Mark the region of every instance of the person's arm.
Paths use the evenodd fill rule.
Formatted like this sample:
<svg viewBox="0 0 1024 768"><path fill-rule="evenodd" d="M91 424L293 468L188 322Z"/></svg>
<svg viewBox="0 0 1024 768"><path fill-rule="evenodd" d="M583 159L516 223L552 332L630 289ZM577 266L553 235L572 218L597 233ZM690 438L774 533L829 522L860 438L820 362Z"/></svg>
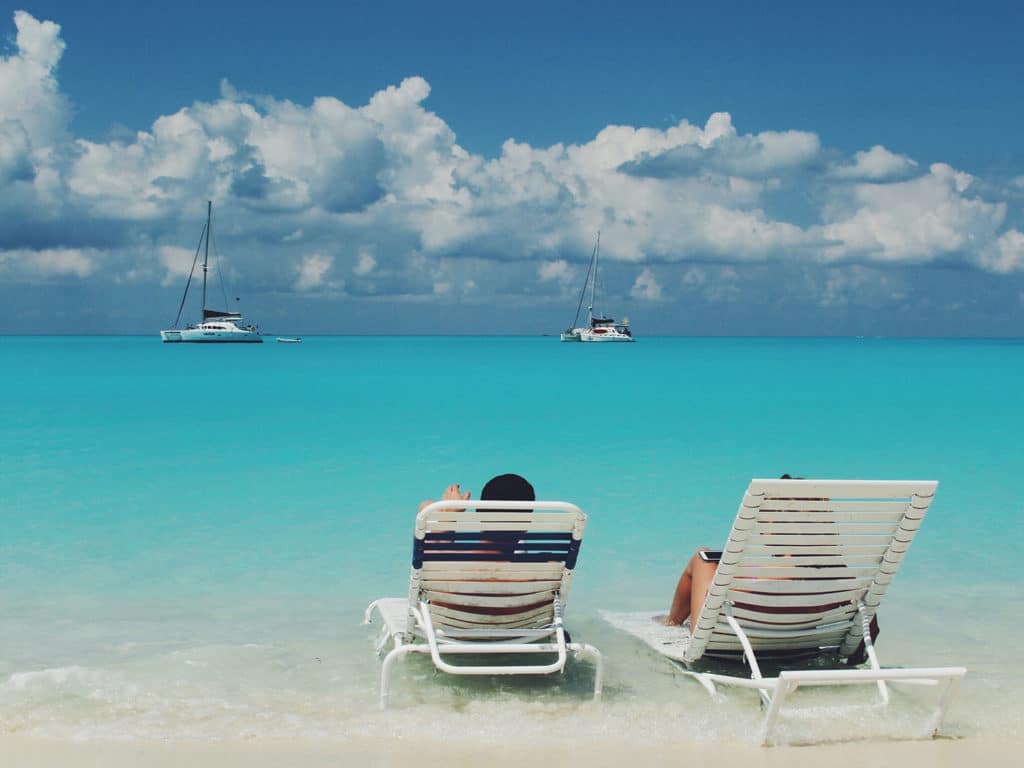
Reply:
<svg viewBox="0 0 1024 768"><path fill-rule="evenodd" d="M441 500L467 500L471 498L470 491L461 492L460 484L456 483L448 486L442 493ZM434 502L434 500L425 500L420 504L419 511L421 511Z"/></svg>

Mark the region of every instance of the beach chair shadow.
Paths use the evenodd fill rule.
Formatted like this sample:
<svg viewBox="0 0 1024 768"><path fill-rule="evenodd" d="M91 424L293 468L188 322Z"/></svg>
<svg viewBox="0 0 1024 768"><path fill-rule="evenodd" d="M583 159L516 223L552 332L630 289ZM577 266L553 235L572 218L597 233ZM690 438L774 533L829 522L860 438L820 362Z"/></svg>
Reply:
<svg viewBox="0 0 1024 768"><path fill-rule="evenodd" d="M759 693L766 713L761 728L761 743L769 744L786 700L801 686L876 684L880 706L889 703L889 682L940 686L929 730L936 736L965 669L961 667L933 668L882 668L868 628L933 499L937 481L752 480L746 491L691 638L689 623L668 628L654 622L651 613L601 613L611 624L643 640L660 653L677 662L713 696L718 684L752 688ZM867 668L853 668L845 662L859 650L866 655ZM725 672L729 661L745 663L750 675ZM770 664L773 675L761 672Z"/></svg>
<svg viewBox="0 0 1024 768"><path fill-rule="evenodd" d="M454 675L545 675L563 671L570 655L591 657L595 663L594 698L601 696L603 662L600 652L590 645L569 640L562 620L587 518L577 506L564 502L526 501L445 501L430 504L416 516L408 597L375 599L366 609L365 622L370 624L376 615L382 623L376 651L383 656L380 685L380 706L387 707L390 675L394 662L409 653L428 654L437 670Z"/></svg>

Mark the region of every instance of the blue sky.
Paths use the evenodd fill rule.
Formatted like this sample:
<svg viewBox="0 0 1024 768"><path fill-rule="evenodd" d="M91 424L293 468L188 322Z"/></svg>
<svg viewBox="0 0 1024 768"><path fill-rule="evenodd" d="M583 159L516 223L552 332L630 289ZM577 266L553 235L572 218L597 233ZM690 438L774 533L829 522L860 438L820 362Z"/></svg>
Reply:
<svg viewBox="0 0 1024 768"><path fill-rule="evenodd" d="M1017 36L1024 23L1020 5L937 2L899 4L733 3L725 7L671 3L525 3L495 8L479 3L202 3L185 0L171 4L105 3L101 13L70 1L0 6L0 332L152 332L172 321L209 197L215 199L216 233L230 291L265 329L281 332L558 332L570 319L597 228L603 231L605 309L630 316L637 333L1019 335L1024 319L1024 106Z"/></svg>

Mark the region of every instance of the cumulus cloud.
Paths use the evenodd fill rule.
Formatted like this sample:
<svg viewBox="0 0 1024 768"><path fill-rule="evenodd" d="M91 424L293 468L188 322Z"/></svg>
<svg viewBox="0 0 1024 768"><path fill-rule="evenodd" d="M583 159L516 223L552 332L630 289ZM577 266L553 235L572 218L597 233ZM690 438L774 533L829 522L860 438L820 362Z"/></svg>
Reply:
<svg viewBox="0 0 1024 768"><path fill-rule="evenodd" d="M510 138L493 158L467 152L443 118L426 107L431 85L416 75L381 89L362 105L350 105L326 94L306 104L240 92L225 81L216 101L191 103L141 129L102 142L69 135L69 107L56 78L64 46L58 25L18 11L13 52L0 60L0 250L4 255L0 280L96 280L115 261L122 273L157 285L181 279L191 264L206 200L215 200L215 235L248 285L268 290L305 293L346 286L346 295L408 300L483 301L498 294L558 297L579 279L596 231L602 230L602 264L627 264L618 292L637 301L663 301L668 291L706 273L717 276L698 287L712 300L732 300L741 283L722 276L741 265L782 263L796 265L955 263L998 276L1024 269L1024 235L1012 227L1005 199L1020 181L1004 184L1002 197L967 174L939 162L923 171L913 159L876 145L850 156L824 147L819 135L806 130L743 132L726 112L714 113L702 124L682 120L663 129L609 125L587 142L538 147ZM833 303L850 294L850 282L830 289ZM336 276L342 265L353 275L347 285ZM27 266L15 268L12 253Z"/></svg>
<svg viewBox="0 0 1024 768"><path fill-rule="evenodd" d="M359 254L357 263L353 269L354 273L359 276L366 276L373 272L377 265L377 261L373 255L364 251Z"/></svg>
<svg viewBox="0 0 1024 768"><path fill-rule="evenodd" d="M5 275L28 282L37 282L60 278L87 278L96 271L96 254L77 248L30 250L24 249L0 251L0 275Z"/></svg>
<svg viewBox="0 0 1024 768"><path fill-rule="evenodd" d="M992 272L1005 272L1018 267L1015 254L1019 233L1013 230L1000 233L1008 209L1004 202L989 202L966 194L973 181L972 177L945 164L932 164L927 175L899 183L857 185L851 197L827 211L835 220L823 226L823 234L833 244L822 251L822 259L829 260L863 258L874 261L909 264L924 263L945 259L966 263Z"/></svg>
<svg viewBox="0 0 1024 768"><path fill-rule="evenodd" d="M876 181L904 178L914 172L918 165L915 161L908 157L894 153L880 145L875 145L869 150L856 152L853 158L853 162L835 167L832 174L837 178Z"/></svg>
<svg viewBox="0 0 1024 768"><path fill-rule="evenodd" d="M185 279L189 276L196 256L195 252L180 247L169 245L162 245L157 250L157 254L160 265L163 269L162 285L172 284Z"/></svg>
<svg viewBox="0 0 1024 768"><path fill-rule="evenodd" d="M16 11L14 15L16 52L0 60L0 116L19 123L37 150L48 148L64 138L68 113L67 101L59 91L56 77L56 69L66 45L60 36L60 26L50 21L39 21L25 11Z"/></svg>
<svg viewBox="0 0 1024 768"><path fill-rule="evenodd" d="M0 183L11 183L17 181L31 181L35 175L34 167L30 156L31 148L27 132L20 121L6 120L0 120Z"/></svg>
<svg viewBox="0 0 1024 768"><path fill-rule="evenodd" d="M314 253L303 258L298 268L298 275L294 285L296 291L308 291L325 287L326 283L325 276L334 264L334 257Z"/></svg>
<svg viewBox="0 0 1024 768"><path fill-rule="evenodd" d="M819 138L814 133L793 130L782 132L767 131L754 135L738 135L727 113L717 113L708 120L703 131L693 131L670 146L644 151L623 163L621 171L639 177L668 178L713 172L738 177L765 177L809 165L817 159L821 150ZM678 128L685 129L688 125L683 121Z"/></svg>
<svg viewBox="0 0 1024 768"><path fill-rule="evenodd" d="M541 262L538 266L538 277L541 282L549 282L553 281L566 282L572 279L573 275L572 269L567 261L563 259L559 259L552 261L547 261Z"/></svg>
<svg viewBox="0 0 1024 768"><path fill-rule="evenodd" d="M659 301L663 299L662 289L650 268L644 268L637 276L630 291L630 295L634 298L646 301Z"/></svg>
<svg viewBox="0 0 1024 768"><path fill-rule="evenodd" d="M992 246L983 251L979 256L979 262L982 267L995 273L1004 274L1015 271L1024 270L1024 233L1011 229L999 237Z"/></svg>

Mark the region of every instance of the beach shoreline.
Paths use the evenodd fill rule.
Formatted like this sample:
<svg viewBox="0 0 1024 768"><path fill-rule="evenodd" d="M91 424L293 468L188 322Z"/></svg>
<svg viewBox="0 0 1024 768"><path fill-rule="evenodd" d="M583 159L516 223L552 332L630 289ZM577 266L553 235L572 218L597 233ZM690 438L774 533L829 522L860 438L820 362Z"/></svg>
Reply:
<svg viewBox="0 0 1024 768"><path fill-rule="evenodd" d="M979 760L991 768L1019 765L1024 741L971 738L912 741L871 741L795 746L756 747L727 744L673 742L650 745L617 742L574 744L570 734L562 744L511 744L507 742L467 745L442 740L412 743L401 738L382 741L355 739L338 742L262 742L258 740L232 742L62 741L16 735L0 736L0 763L11 768L170 768L174 766L233 768L265 768L300 765L315 768L344 765L384 768L444 768L487 764L489 768L512 768L527 764L552 765L584 765L594 768L643 765L682 760L726 766L816 768L829 762L845 765L951 768Z"/></svg>

